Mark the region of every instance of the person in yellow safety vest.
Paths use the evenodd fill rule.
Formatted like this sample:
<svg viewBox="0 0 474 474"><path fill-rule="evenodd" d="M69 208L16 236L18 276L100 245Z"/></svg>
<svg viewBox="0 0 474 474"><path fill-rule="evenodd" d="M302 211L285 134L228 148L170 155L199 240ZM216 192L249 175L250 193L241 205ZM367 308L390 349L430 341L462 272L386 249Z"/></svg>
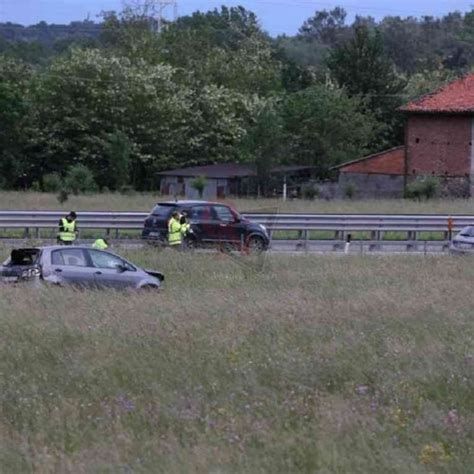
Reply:
<svg viewBox="0 0 474 474"><path fill-rule="evenodd" d="M108 241L105 239L100 238L96 240L92 246L92 247L100 250L104 250L108 248L109 246Z"/></svg>
<svg viewBox="0 0 474 474"><path fill-rule="evenodd" d="M172 215L168 223L168 241L169 245L175 248L179 248L182 243L182 234L183 236L182 227L183 227L180 221L181 217L179 213L176 210Z"/></svg>
<svg viewBox="0 0 474 474"><path fill-rule="evenodd" d="M78 230L76 223L76 214L73 210L65 217L60 219L59 224L59 230L57 238L59 244L68 245L72 245L76 238Z"/></svg>

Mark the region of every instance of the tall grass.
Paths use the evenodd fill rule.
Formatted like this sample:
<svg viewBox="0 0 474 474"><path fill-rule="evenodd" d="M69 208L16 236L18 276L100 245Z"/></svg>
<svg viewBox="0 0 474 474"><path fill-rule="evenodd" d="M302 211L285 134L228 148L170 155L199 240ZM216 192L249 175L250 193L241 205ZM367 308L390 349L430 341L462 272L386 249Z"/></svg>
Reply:
<svg viewBox="0 0 474 474"><path fill-rule="evenodd" d="M0 287L0 472L41 472L211 472L472 473L474 428L473 262L442 257L297 257L237 258L208 254L193 255L141 250L125 252L134 262L166 272L166 287L160 294L47 288L39 290Z"/></svg>
<svg viewBox="0 0 474 474"><path fill-rule="evenodd" d="M335 200L331 201L319 200L310 201L302 200L289 200L284 202L280 199L257 199L229 198L224 201L234 205L241 211L338 213L433 213L456 214L474 214L474 201L470 199L442 199L426 201L399 200ZM118 211L139 211L146 212L150 210L156 202L173 198L160 196L152 193L125 195L116 193L70 196L69 200L61 205L54 194L29 192L10 192L2 191L0 195L0 210L60 210L67 211L71 209L77 210Z"/></svg>

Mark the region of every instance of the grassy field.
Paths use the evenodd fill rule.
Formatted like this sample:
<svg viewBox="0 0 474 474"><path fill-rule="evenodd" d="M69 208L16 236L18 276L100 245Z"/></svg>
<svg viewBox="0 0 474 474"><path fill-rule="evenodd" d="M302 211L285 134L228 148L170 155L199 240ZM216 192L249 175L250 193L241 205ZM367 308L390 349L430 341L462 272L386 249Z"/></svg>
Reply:
<svg viewBox="0 0 474 474"><path fill-rule="evenodd" d="M474 199L417 201L409 200L336 200L332 201L318 200L311 201L297 200L284 202L280 199L228 199L224 201L233 204L241 211L284 212L344 213L435 213L458 214L474 214ZM71 196L67 202L61 205L54 194L27 192L5 192L0 192L0 210L70 210L137 211L148 212L157 201L171 199L170 197L161 197L155 194L136 194L129 196L116 193L89 195Z"/></svg>
<svg viewBox="0 0 474 474"><path fill-rule="evenodd" d="M123 473L241 473L470 473L474 464L474 347L472 282L474 278L472 261L445 257L359 257L275 256L259 259L211 254L179 255L167 250L158 254L150 250L124 252L135 262L164 271L168 282L162 294L79 291L52 288L33 291L16 287L0 287L0 472Z"/></svg>

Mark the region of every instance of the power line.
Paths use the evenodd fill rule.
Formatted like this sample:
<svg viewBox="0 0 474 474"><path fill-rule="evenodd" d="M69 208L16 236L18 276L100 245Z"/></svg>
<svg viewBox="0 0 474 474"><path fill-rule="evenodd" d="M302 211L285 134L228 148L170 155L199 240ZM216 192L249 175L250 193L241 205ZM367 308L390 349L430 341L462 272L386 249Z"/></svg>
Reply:
<svg viewBox="0 0 474 474"><path fill-rule="evenodd" d="M442 14L446 9L440 10L436 12L424 10L406 10L386 8L381 8L373 6L368 6L353 4L345 4L336 1L332 3L320 2L321 1L296 0L290 3L288 0L284 1L270 0L245 0L240 3L247 3L259 5L266 5L290 7L304 7L313 6L314 8L325 7L329 8L340 7L345 9L371 11L377 13L394 13L405 14L410 16L415 15L421 15L432 16L433 13ZM222 1L216 0L207 0L203 2L199 0L181 0L182 4L203 3L209 4L212 3L222 5ZM467 10L464 6L461 10ZM238 2L231 2L237 4Z"/></svg>

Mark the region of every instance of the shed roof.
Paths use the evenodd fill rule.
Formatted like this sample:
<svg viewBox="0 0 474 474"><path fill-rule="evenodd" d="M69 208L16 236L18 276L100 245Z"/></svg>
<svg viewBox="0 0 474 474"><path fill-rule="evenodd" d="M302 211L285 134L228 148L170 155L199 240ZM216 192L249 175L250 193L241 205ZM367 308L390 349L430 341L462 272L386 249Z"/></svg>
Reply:
<svg viewBox="0 0 474 474"><path fill-rule="evenodd" d="M191 177L204 176L208 178L228 178L251 177L257 175L256 168L250 165L231 163L221 164L199 166L183 168L165 171L158 173L159 175L164 176ZM272 169L271 173L289 173L313 169L309 166L280 166Z"/></svg>
<svg viewBox="0 0 474 474"><path fill-rule="evenodd" d="M461 114L469 114L474 113L474 73L470 73L438 89L415 100L400 108L401 111L412 113L438 113Z"/></svg>
<svg viewBox="0 0 474 474"><path fill-rule="evenodd" d="M353 173L376 174L401 175L405 175L405 153L404 146L399 146L349 162L344 163L333 168L338 170L342 173Z"/></svg>

